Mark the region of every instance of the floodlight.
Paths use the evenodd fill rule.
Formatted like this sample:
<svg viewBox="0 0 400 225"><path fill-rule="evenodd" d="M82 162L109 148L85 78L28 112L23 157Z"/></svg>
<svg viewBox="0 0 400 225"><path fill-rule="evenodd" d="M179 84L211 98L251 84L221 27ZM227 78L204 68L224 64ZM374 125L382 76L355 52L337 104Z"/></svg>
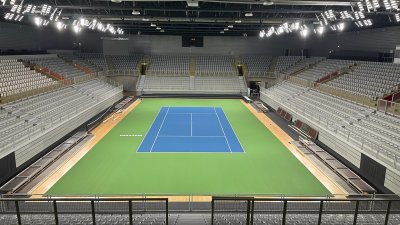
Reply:
<svg viewBox="0 0 400 225"><path fill-rule="evenodd" d="M309 29L304 29L300 31L300 33L302 37L307 37L309 31L307 30Z"/></svg>
<svg viewBox="0 0 400 225"><path fill-rule="evenodd" d="M262 38L264 38L265 34L265 31L263 30L262 29L259 33L259 37Z"/></svg>
<svg viewBox="0 0 400 225"><path fill-rule="evenodd" d="M140 15L141 14L140 11L134 10L132 11L132 15Z"/></svg>
<svg viewBox="0 0 400 225"><path fill-rule="evenodd" d="M163 33L166 31L162 29L162 30L159 31Z"/></svg>
<svg viewBox="0 0 400 225"><path fill-rule="evenodd" d="M376 10L376 9L380 8L380 4L379 4L378 0L372 0L372 4L374 8L375 12Z"/></svg>
<svg viewBox="0 0 400 225"><path fill-rule="evenodd" d="M322 35L324 33L325 27L323 26L319 26L318 28L317 26L316 32L317 30L317 34Z"/></svg>
<svg viewBox="0 0 400 225"><path fill-rule="evenodd" d="M396 22L400 22L400 13L398 13L396 14L395 15Z"/></svg>
<svg viewBox="0 0 400 225"><path fill-rule="evenodd" d="M30 12L32 8L32 5L28 5L29 6L26 6L25 10L21 13L24 14L25 14Z"/></svg>
<svg viewBox="0 0 400 225"><path fill-rule="evenodd" d="M161 30L161 27L156 27L157 30Z"/></svg>
<svg viewBox="0 0 400 225"><path fill-rule="evenodd" d="M362 11L360 12L364 11L364 7L362 3L361 2L357 2L357 5L359 9L359 11Z"/></svg>
<svg viewBox="0 0 400 225"><path fill-rule="evenodd" d="M156 27L156 24L152 23L151 22L150 27Z"/></svg>
<svg viewBox="0 0 400 225"><path fill-rule="evenodd" d="M337 23L337 27L339 31L343 31L345 27L345 23L342 22L338 24Z"/></svg>
<svg viewBox="0 0 400 225"><path fill-rule="evenodd" d="M220 31L220 34L224 34L224 31Z"/></svg>
<svg viewBox="0 0 400 225"><path fill-rule="evenodd" d="M235 26L231 25L228 25L228 28L233 28Z"/></svg>
<svg viewBox="0 0 400 225"><path fill-rule="evenodd" d="M73 30L75 33L79 33L81 31L81 27L77 25L75 25L73 26Z"/></svg>
<svg viewBox="0 0 400 225"><path fill-rule="evenodd" d="M42 18L38 17L35 17L34 20L34 22L38 27L41 26L43 21Z"/></svg>
<svg viewBox="0 0 400 225"><path fill-rule="evenodd" d="M245 13L245 16L248 17L252 17L253 15L253 13L252 12L249 12Z"/></svg>
<svg viewBox="0 0 400 225"><path fill-rule="evenodd" d="M10 13L6 13L4 17L4 19L8 19L10 15Z"/></svg>
<svg viewBox="0 0 400 225"><path fill-rule="evenodd" d="M240 20L235 20L235 23L239 23L243 22L239 19Z"/></svg>
<svg viewBox="0 0 400 225"><path fill-rule="evenodd" d="M16 11L18 7L18 5L13 5L11 9L9 10L12 12L16 12Z"/></svg>
<svg viewBox="0 0 400 225"><path fill-rule="evenodd" d="M11 0L10 3L10 5L14 5L16 1L17 0Z"/></svg>
<svg viewBox="0 0 400 225"><path fill-rule="evenodd" d="M25 16L19 16L21 17L17 20L20 22L24 17Z"/></svg>
<svg viewBox="0 0 400 225"><path fill-rule="evenodd" d="M399 10L399 8L398 4L396 0L390 0L391 4L391 7L394 9Z"/></svg>
<svg viewBox="0 0 400 225"><path fill-rule="evenodd" d="M1 0L2 5L5 6L6 2L6 0Z"/></svg>
<svg viewBox="0 0 400 225"><path fill-rule="evenodd" d="M386 10L391 10L391 3L390 5L389 0L383 0L384 5Z"/></svg>
<svg viewBox="0 0 400 225"><path fill-rule="evenodd" d="M228 31L229 29L228 28L224 28L224 31Z"/></svg>
<svg viewBox="0 0 400 225"><path fill-rule="evenodd" d="M144 18L143 16L142 21L149 21L149 19L148 18Z"/></svg>
<svg viewBox="0 0 400 225"><path fill-rule="evenodd" d="M365 0L368 12L370 12L370 10L374 9L370 1L369 0Z"/></svg>

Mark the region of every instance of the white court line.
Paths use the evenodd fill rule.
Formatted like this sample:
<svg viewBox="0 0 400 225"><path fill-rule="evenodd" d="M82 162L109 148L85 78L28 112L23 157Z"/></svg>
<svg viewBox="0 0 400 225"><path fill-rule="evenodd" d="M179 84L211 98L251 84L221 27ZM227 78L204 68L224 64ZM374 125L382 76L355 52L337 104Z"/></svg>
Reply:
<svg viewBox="0 0 400 225"><path fill-rule="evenodd" d="M169 106L165 115L158 131L155 139L154 140L154 141L150 150L150 152L152 152L154 145L158 137L160 131L162 127L166 117L168 114L170 108Z"/></svg>
<svg viewBox="0 0 400 225"><path fill-rule="evenodd" d="M179 136L165 135L160 135L157 137L180 137L178 138L185 137L200 137L207 138L211 137L209 138L213 138L215 137L215 138L219 137L218 138L224 137L226 136Z"/></svg>
<svg viewBox="0 0 400 225"><path fill-rule="evenodd" d="M192 113L190 114L191 120L191 124L190 125L191 131L191 135L189 136L193 136L193 134L192 129L193 131L192 126L193 128L192 119Z"/></svg>
<svg viewBox="0 0 400 225"><path fill-rule="evenodd" d="M147 136L148 133L151 129L153 124L157 118L159 114L161 111L162 110L159 110L156 116L153 120L153 121L150 126L150 128L149 128L144 136L144 137L141 142L137 150L136 151L137 153L140 148L143 142Z"/></svg>
<svg viewBox="0 0 400 225"><path fill-rule="evenodd" d="M195 113L191 112L193 113L168 113L171 115L176 114L180 115L178 114L185 114L183 115L192 114L209 114L213 115L216 113L199 113L193 112Z"/></svg>
<svg viewBox="0 0 400 225"><path fill-rule="evenodd" d="M214 106L214 110L219 122L220 126L222 130L227 144L231 153L232 153L232 151L228 141L226 137L226 135L223 128L219 117L216 110L215 111L215 107Z"/></svg>
<svg viewBox="0 0 400 225"><path fill-rule="evenodd" d="M235 135L235 136L239 143L242 149L242 150L244 154L245 150L242 145L240 141L238 136L237 136L235 131L230 123L230 122L223 109L222 110L222 111L225 117L228 121L228 123Z"/></svg>

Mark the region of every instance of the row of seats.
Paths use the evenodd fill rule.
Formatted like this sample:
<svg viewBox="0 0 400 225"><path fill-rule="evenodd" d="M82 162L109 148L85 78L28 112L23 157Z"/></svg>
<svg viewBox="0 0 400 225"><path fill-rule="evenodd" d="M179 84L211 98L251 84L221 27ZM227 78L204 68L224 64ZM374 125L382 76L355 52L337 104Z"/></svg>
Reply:
<svg viewBox="0 0 400 225"><path fill-rule="evenodd" d="M392 162L394 158L400 156L400 118L390 116L380 112L376 112L366 107L311 89L307 89L287 82L263 91L261 96L262 100L272 104L277 104L282 107L303 116L321 126L334 131L342 137L348 137L343 141L351 143L355 146L362 146L363 151L367 151L375 156L378 152L386 156L388 163Z"/></svg>
<svg viewBox="0 0 400 225"><path fill-rule="evenodd" d="M235 94L246 93L246 85L242 77L227 76L223 77L187 76L141 76L138 85L138 91L145 93L189 93L193 92L202 93L218 93Z"/></svg>
<svg viewBox="0 0 400 225"><path fill-rule="evenodd" d="M10 59L6 60L0 60L0 97L6 97L36 89L45 87L57 84L57 81L54 80L31 69L27 67L21 62L17 61L17 59Z"/></svg>
<svg viewBox="0 0 400 225"><path fill-rule="evenodd" d="M150 58L150 62L148 70L149 74L180 75L185 75L189 74L189 64L190 60L189 56L180 56L160 55L152 55Z"/></svg>
<svg viewBox="0 0 400 225"><path fill-rule="evenodd" d="M348 60L344 60L326 59L328 60L324 60L316 65L310 69L304 71L297 75L295 75L299 78L307 80L316 82L318 80L333 73L345 68L349 68L351 66L355 64L355 62L353 61Z"/></svg>
<svg viewBox="0 0 400 225"><path fill-rule="evenodd" d="M140 61L143 57L143 55L137 54L133 55L125 56L111 56L111 59L115 69L118 70L122 71L129 70L136 70L138 65Z"/></svg>
<svg viewBox="0 0 400 225"><path fill-rule="evenodd" d="M269 69L272 59L272 57L268 56L259 55L257 56L242 56L241 59L243 64L247 67L248 75L249 76L266 76L267 72Z"/></svg>
<svg viewBox="0 0 400 225"><path fill-rule="evenodd" d="M106 71L108 68L106 60L104 55L100 53L79 53L78 56L83 58L91 63L95 65L102 70Z"/></svg>
<svg viewBox="0 0 400 225"><path fill-rule="evenodd" d="M61 76L65 79L72 79L76 77L85 76L86 74L82 71L76 68L72 65L67 64L63 59L57 57L53 57L49 58L50 57L45 57L41 58L39 57L37 58L29 59L30 63L36 64L42 67L47 68L51 71L56 73Z"/></svg>
<svg viewBox="0 0 400 225"><path fill-rule="evenodd" d="M196 74L199 75L209 75L228 74L237 75L237 72L235 72L234 63L234 58L231 56L198 56L196 62Z"/></svg>
<svg viewBox="0 0 400 225"><path fill-rule="evenodd" d="M97 72L100 71L100 68L99 68L93 64L92 64L81 57L75 54L60 54L59 56L62 58L75 64L78 64L84 67L85 68L89 69L93 72Z"/></svg>
<svg viewBox="0 0 400 225"><path fill-rule="evenodd" d="M292 66L291 66L286 69L287 70L281 71L287 75L292 75L297 72L301 71L310 67L310 66L315 64L325 59L324 57L312 57L308 58L304 58Z"/></svg>
<svg viewBox="0 0 400 225"><path fill-rule="evenodd" d="M1 105L0 116L0 151L6 149L11 149L32 139L33 137L42 135L43 131L62 123L65 118L78 113L86 107L94 105L101 100L106 98L117 90L115 87L97 79L91 81L67 87L57 91L43 94L27 99L22 100L7 104Z"/></svg>
<svg viewBox="0 0 400 225"><path fill-rule="evenodd" d="M345 74L327 83L330 86L339 89L347 91L353 93L360 94L370 98L375 98L377 97L382 98L386 94L390 93L395 85L400 84L400 65L398 64L391 63L373 62L359 61L353 71L347 74Z"/></svg>
<svg viewBox="0 0 400 225"><path fill-rule="evenodd" d="M286 70L290 67L291 67L303 59L305 58L302 56L279 56L277 59L276 65L275 68L275 73L281 73Z"/></svg>

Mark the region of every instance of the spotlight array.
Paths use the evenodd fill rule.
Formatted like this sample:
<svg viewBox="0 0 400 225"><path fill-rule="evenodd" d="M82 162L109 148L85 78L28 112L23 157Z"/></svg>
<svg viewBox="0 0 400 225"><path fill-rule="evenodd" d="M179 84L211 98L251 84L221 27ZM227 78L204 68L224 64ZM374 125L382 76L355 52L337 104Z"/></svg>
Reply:
<svg viewBox="0 0 400 225"><path fill-rule="evenodd" d="M117 34L121 35L125 33L121 28L110 25L104 26L99 22L95 18L91 21L85 18L81 18L78 20L74 20L72 24L68 24L64 22L66 18L61 18L62 10L47 4L38 5L28 4L24 4L24 0L10 0L9 3L11 7L10 11L5 13L4 18L6 20L21 22L25 17L25 15L33 16L33 22L36 26L41 27L47 26L52 22L59 31L66 30L69 25L75 33L80 33L85 27L91 30L95 30L97 28L98 31L105 32L109 32L112 34ZM0 0L3 5L7 4L8 0ZM60 21L60 17L62 21Z"/></svg>

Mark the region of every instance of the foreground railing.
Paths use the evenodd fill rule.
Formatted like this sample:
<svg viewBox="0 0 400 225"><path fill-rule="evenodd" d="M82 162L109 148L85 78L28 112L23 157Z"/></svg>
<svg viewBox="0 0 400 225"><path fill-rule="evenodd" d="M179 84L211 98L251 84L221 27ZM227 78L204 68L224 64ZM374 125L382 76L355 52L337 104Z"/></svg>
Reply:
<svg viewBox="0 0 400 225"><path fill-rule="evenodd" d="M0 198L0 224L30 224L71 224L75 221L79 224L113 224L122 222L125 224L140 224L140 221L145 222L150 221L168 225L168 198L123 198L118 198L28 198Z"/></svg>
<svg viewBox="0 0 400 225"><path fill-rule="evenodd" d="M400 218L400 199L396 198L383 198L379 199L357 198L338 199L320 198L280 198L228 197L213 197L212 202L212 213L211 218L212 224L242 224L251 225L255 223L260 224L307 224L314 224L318 225L323 224L374 224L378 225L397 224Z"/></svg>
<svg viewBox="0 0 400 225"><path fill-rule="evenodd" d="M381 99L380 98L377 102L377 111L378 111L391 115L396 116L400 116L400 103L398 103Z"/></svg>

